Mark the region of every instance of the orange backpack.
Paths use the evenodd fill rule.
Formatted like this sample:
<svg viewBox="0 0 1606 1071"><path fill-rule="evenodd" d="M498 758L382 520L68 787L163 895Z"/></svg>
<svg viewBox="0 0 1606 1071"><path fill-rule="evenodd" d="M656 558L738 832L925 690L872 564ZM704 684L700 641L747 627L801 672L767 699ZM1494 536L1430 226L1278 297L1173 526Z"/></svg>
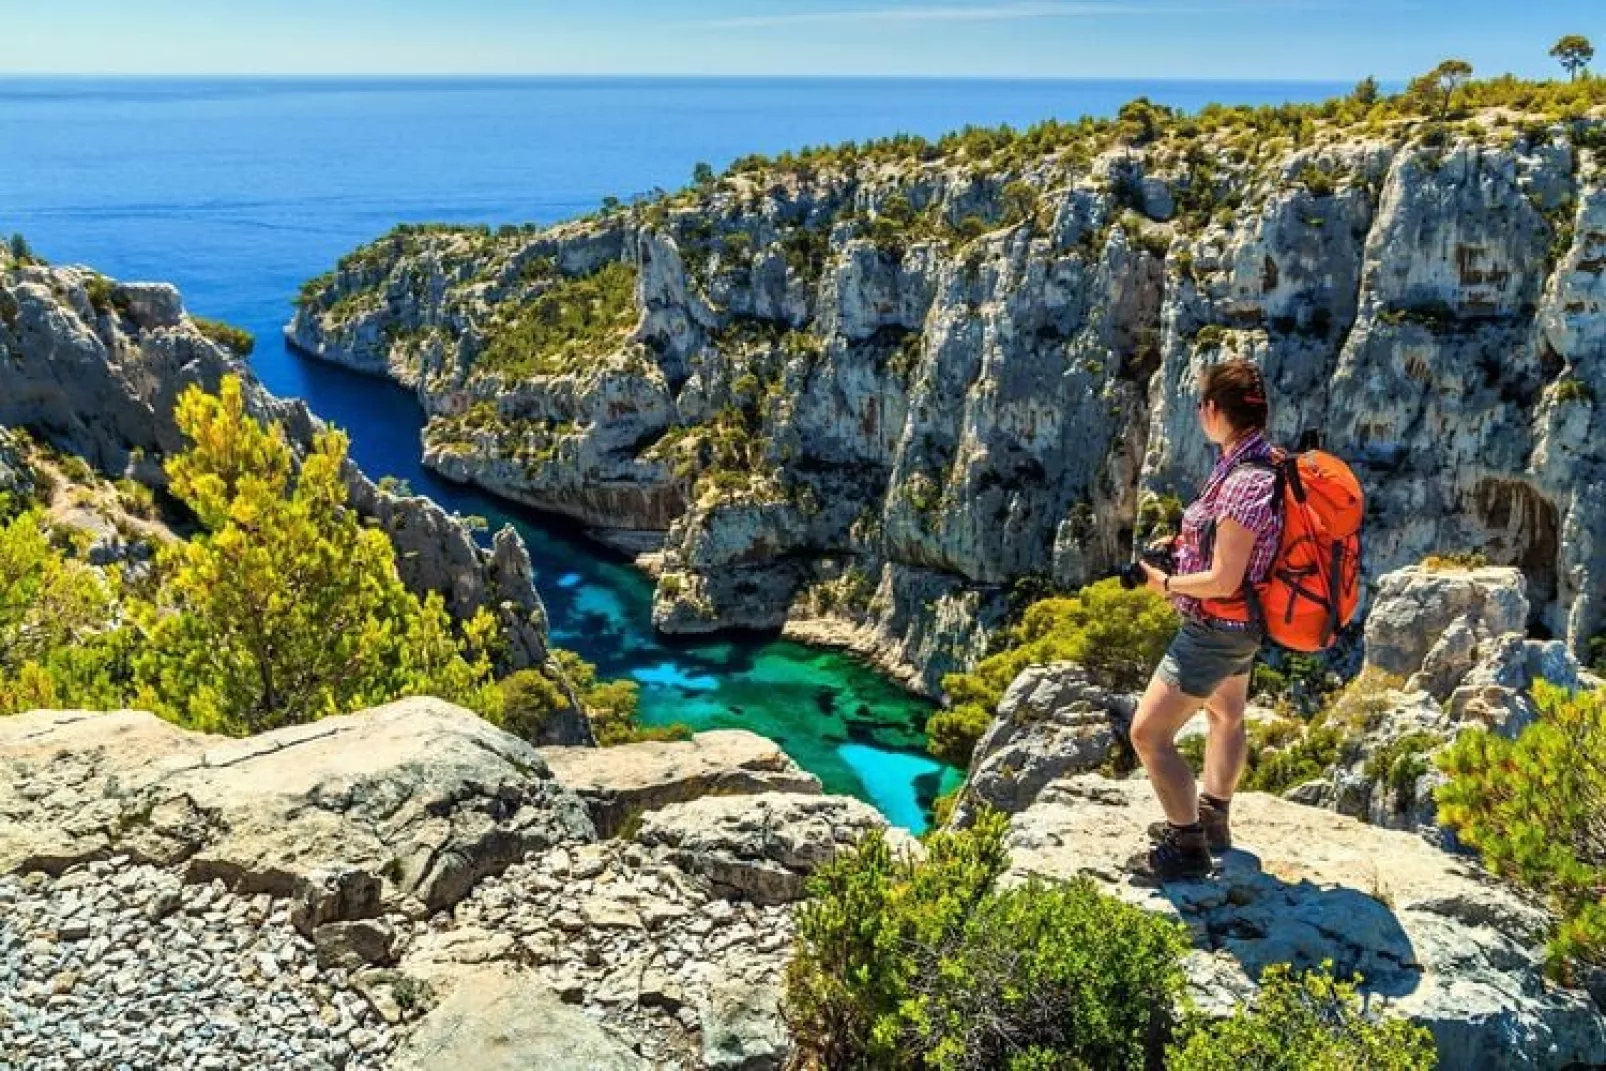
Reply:
<svg viewBox="0 0 1606 1071"><path fill-rule="evenodd" d="M1318 449L1292 454L1277 449L1272 463L1245 460L1242 464L1272 469L1277 477L1283 524L1276 556L1263 582L1245 585L1243 596L1203 601L1203 610L1220 619L1261 621L1271 642L1298 652L1316 652L1331 646L1339 629L1353 621L1359 604L1360 562L1364 496L1353 471L1339 458Z"/></svg>

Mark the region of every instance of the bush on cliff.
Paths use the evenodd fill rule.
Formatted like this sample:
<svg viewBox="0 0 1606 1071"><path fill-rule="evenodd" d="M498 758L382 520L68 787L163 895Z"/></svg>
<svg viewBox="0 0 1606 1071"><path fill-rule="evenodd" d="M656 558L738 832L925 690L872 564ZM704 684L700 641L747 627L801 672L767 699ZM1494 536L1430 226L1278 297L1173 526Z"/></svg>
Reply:
<svg viewBox="0 0 1606 1071"><path fill-rule="evenodd" d="M636 270L623 262L612 262L588 276L566 279L514 310L509 320L493 322L479 368L512 376L561 374L570 371L622 344L637 315L634 297Z"/></svg>
<svg viewBox="0 0 1606 1071"><path fill-rule="evenodd" d="M115 584L87 565L70 558L53 545L41 511L27 510L0 525L0 713L56 704L57 692L50 667L63 663L74 650L87 643L104 627L116 600Z"/></svg>
<svg viewBox="0 0 1606 1071"><path fill-rule="evenodd" d="M577 694L600 747L652 740L682 740L691 738L692 730L682 723L646 727L637 721L640 691L638 683L627 679L599 680L595 666L585 661L572 651L559 648L553 651L555 665Z"/></svg>
<svg viewBox="0 0 1606 1071"><path fill-rule="evenodd" d="M1005 633L1003 649L983 660L972 672L945 676L942 685L951 705L932 714L927 727L930 752L950 763L964 768L1010 682L1029 665L1061 661L1073 661L1085 667L1094 680L1108 688L1129 691L1141 689L1176 631L1176 616L1165 601L1142 589L1127 591L1113 578L1084 588L1072 597L1043 599L1027 609L1020 622Z"/></svg>
<svg viewBox="0 0 1606 1071"><path fill-rule="evenodd" d="M827 1068L1033 1069L1055 1067L1141 1068L1170 1022L1184 983L1179 961L1186 941L1178 925L1101 894L1088 881L996 891L992 883L1006 865L1003 816L987 812L968 831L941 831L927 840L927 858L918 864L896 855L879 830L810 878L811 897L797 910L797 947L787 972L784 1011L801 1051Z"/></svg>
<svg viewBox="0 0 1606 1071"><path fill-rule="evenodd" d="M1606 967L1606 691L1571 693L1537 681L1533 693L1541 716L1513 741L1479 729L1462 733L1440 757L1440 766L1451 778L1437 793L1441 821L1455 828L1467 844L1480 850L1489 869L1549 897L1561 918L1549 946L1552 971L1569 981L1580 963Z"/></svg>
<svg viewBox="0 0 1606 1071"><path fill-rule="evenodd" d="M1328 967L1297 976L1285 965L1273 965L1260 978L1261 991L1252 1008L1241 1006L1232 1017L1220 1021L1197 1019L1165 1062L1168 1071L1425 1071L1436 1066L1436 1049L1430 1030L1407 1021L1370 1016L1354 984L1333 978Z"/></svg>
<svg viewBox="0 0 1606 1071"><path fill-rule="evenodd" d="M1002 844L1008 818L986 810L967 831L941 831L926 839L927 857L918 863L896 853L879 830L815 873L796 915L796 945L786 973L783 1010L804 1063L828 1069L920 1069L924 1071L1036 1071L1054 1068L1169 1068L1173 1071L1341 1071L1425 1071L1435 1065L1434 1043L1427 1028L1371 1014L1352 983L1334 978L1327 967L1301 976L1280 965L1264 972L1259 1000L1222 1022L1194 1016L1187 1009L1182 958L1189 946L1185 930L1174 922L1101 893L1088 878L1064 884L1029 883L1003 891L994 884L1009 862Z"/></svg>
<svg viewBox="0 0 1606 1071"><path fill-rule="evenodd" d="M240 380L229 376L216 397L192 387L178 402L175 421L192 446L166 463L172 494L193 512L203 530L193 539L164 546L158 561L165 578L153 602L135 607L133 617L144 641L133 663L135 688L141 704L198 729L236 734L251 733L375 705L407 694L432 694L481 710L493 709L500 696L490 685L495 619L482 610L457 636L438 593L421 601L407 589L396 572L394 549L384 532L360 525L341 476L348 443L342 432L322 432L298 468L281 428L263 425L245 412Z"/></svg>
<svg viewBox="0 0 1606 1071"><path fill-rule="evenodd" d="M255 340L251 332L222 321L192 316L192 322L199 332L211 341L228 349L240 357L250 356L254 350Z"/></svg>

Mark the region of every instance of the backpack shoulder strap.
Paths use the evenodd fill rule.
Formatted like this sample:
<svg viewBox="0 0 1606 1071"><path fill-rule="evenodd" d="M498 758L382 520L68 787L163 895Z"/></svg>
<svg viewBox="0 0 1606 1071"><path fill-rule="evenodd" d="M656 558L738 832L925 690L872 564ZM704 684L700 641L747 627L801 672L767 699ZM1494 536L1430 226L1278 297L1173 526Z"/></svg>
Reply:
<svg viewBox="0 0 1606 1071"><path fill-rule="evenodd" d="M1232 473L1244 468L1257 469L1272 473L1276 481L1273 494L1274 508L1280 512L1283 507L1284 489L1289 477L1289 470L1297 466L1297 455L1274 448L1273 458L1252 457L1241 459L1234 463Z"/></svg>

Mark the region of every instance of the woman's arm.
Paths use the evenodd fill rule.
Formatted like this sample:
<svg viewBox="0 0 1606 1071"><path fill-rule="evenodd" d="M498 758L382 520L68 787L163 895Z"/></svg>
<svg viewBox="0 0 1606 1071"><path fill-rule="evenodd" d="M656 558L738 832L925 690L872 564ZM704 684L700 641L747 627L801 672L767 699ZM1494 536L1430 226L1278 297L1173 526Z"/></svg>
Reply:
<svg viewBox="0 0 1606 1071"><path fill-rule="evenodd" d="M1217 522L1211 567L1204 572L1170 576L1169 590L1164 585L1167 574L1146 562L1142 563L1148 578L1148 588L1162 594L1182 595L1204 599L1228 597L1237 594L1242 586L1256 539L1256 533L1232 517L1220 517Z"/></svg>

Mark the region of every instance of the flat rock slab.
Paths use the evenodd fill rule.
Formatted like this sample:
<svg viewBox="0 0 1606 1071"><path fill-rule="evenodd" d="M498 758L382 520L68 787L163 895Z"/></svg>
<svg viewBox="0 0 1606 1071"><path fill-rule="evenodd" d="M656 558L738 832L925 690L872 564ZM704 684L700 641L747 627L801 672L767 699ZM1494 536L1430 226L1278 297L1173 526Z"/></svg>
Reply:
<svg viewBox="0 0 1606 1071"><path fill-rule="evenodd" d="M454 975L446 997L426 1015L389 1062L390 1071L536 1071L646 1071L648 1064L578 1009L566 1004L531 972L487 966Z"/></svg>
<svg viewBox="0 0 1606 1071"><path fill-rule="evenodd" d="M242 891L334 897L368 911L410 897L432 911L452 905L483 875L498 872L530 851L594 837L582 801L555 782L537 750L463 709L433 698L412 698L370 710L236 740L186 732L146 713L33 712L0 720L0 870L42 869L57 873L76 862L117 853L164 866L184 865L191 881L222 877ZM308 904L315 923L350 914L325 904Z"/></svg>
<svg viewBox="0 0 1606 1071"><path fill-rule="evenodd" d="M802 898L807 876L841 852L854 846L870 829L888 829L886 820L869 805L849 797L766 793L752 796L710 797L671 805L645 816L636 839L661 859L708 880L719 895L747 899L762 905L786 903ZM900 830L888 830L888 838L899 851L919 852L919 843Z"/></svg>
<svg viewBox="0 0 1606 1071"><path fill-rule="evenodd" d="M541 752L558 781L585 799L600 834L612 836L633 816L709 795L749 795L767 792L820 794L821 781L801 768L770 739L742 730L718 730L697 734L689 741L645 742L606 748L570 747L544 747Z"/></svg>
<svg viewBox="0 0 1606 1071"><path fill-rule="evenodd" d="M1470 860L1444 853L1413 834L1383 829L1262 794L1241 794L1233 804L1234 851L1227 853L1213 879L1154 888L1133 882L1127 863L1147 844L1145 827L1161 813L1147 782L1080 775L1049 784L1030 808L1013 817L1007 842L1013 864L1005 880L1014 884L1035 875L1058 880L1086 874L1123 899L1180 919L1189 927L1197 950L1187 964L1196 999L1218 1011L1251 994L1262 968L1282 961L1310 967L1330 958L1339 972L1360 972L1364 990L1386 1000L1391 1011L1417 1020L1433 1029L1443 1067L1554 1068L1606 1061L1606 1019L1586 993L1552 987L1543 979L1543 946L1550 919L1545 911L1487 876Z"/></svg>

